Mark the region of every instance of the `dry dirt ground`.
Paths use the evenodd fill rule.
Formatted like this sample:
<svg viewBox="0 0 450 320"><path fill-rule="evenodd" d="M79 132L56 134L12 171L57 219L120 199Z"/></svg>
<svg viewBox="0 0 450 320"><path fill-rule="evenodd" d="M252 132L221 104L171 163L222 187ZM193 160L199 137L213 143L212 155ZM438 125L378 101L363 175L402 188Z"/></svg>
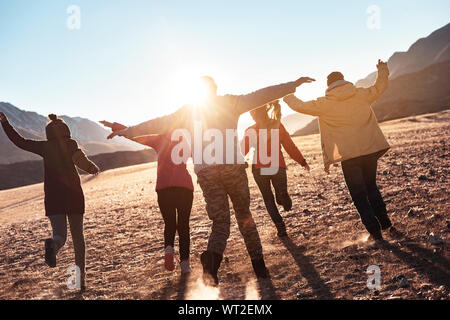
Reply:
<svg viewBox="0 0 450 320"><path fill-rule="evenodd" d="M199 255L205 248L210 228L201 191L197 185L191 219L192 255L193 274L188 278L180 277L178 265L175 272L165 272L163 265L163 222L158 209L154 190L155 178L155 164L148 164L107 171L94 178L84 177L83 182L86 198L85 234L87 245L87 291L82 294L66 288L67 269L73 262L73 249L70 237L58 257L58 267L50 270L44 263L44 239L50 236L50 225L44 216L42 184L24 187L0 192L0 299L11 299L265 299L449 299L450 291L448 236L450 224L449 207L449 165L448 132L450 128L450 111L383 123L382 127L393 148L379 163L379 183L393 221L405 235L398 240L385 236L388 241L383 247L377 247L370 243L347 192L339 166L335 166L328 177L323 171L317 135L295 138L296 142L312 165L312 171L309 175L299 166L288 160L289 190L294 203L292 212L282 212L288 227L290 238L283 240L277 238L275 228L266 212L262 199L250 173L251 208L259 230L271 279L257 282L239 232L233 217L231 235L219 275L221 282L218 288L204 287L199 279L201 272ZM381 289L373 292L367 288L367 268L372 264L380 267ZM443 239L443 244L434 245L431 240L435 235Z"/></svg>

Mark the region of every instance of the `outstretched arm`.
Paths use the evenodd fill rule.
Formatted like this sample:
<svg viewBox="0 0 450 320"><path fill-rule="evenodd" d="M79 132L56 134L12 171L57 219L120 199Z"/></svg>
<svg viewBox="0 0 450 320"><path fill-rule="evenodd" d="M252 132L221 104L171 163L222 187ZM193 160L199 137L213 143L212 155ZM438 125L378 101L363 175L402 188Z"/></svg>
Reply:
<svg viewBox="0 0 450 320"><path fill-rule="evenodd" d="M300 151L293 141L291 137L283 125L280 125L280 141L283 147L292 159L301 165L308 171L310 171L309 165L308 164Z"/></svg>
<svg viewBox="0 0 450 320"><path fill-rule="evenodd" d="M288 95L290 96L286 96L283 100L291 109L297 112L314 116L319 116L321 113L320 107L321 105L320 100L316 100L305 102L304 102L293 95Z"/></svg>
<svg viewBox="0 0 450 320"><path fill-rule="evenodd" d="M188 128L192 114L190 106L184 106L173 113L169 115L147 121L135 126L129 127L123 130L114 132L108 136L108 139L111 139L116 136L122 136L130 139L130 138L152 134L161 134L169 132L175 130L175 129Z"/></svg>
<svg viewBox="0 0 450 320"><path fill-rule="evenodd" d="M130 139L140 144L148 146L158 151L158 145L160 144L161 140L160 136L158 135L149 135L145 136L140 136L132 138Z"/></svg>
<svg viewBox="0 0 450 320"><path fill-rule="evenodd" d="M96 164L90 160L82 150L78 148L75 152L72 157L73 162L77 167L90 174L98 174L100 170Z"/></svg>
<svg viewBox="0 0 450 320"><path fill-rule="evenodd" d="M160 141L160 137L156 135L151 136L149 135L147 136L141 136L129 138L127 137L129 139L143 145L149 146L153 148L156 148ZM107 127L111 128L113 132L121 131L122 130L126 130L128 127L122 124L116 122L112 123L107 121L102 120L104 121L100 121L100 123Z"/></svg>
<svg viewBox="0 0 450 320"><path fill-rule="evenodd" d="M375 102L386 90L388 87L389 69L387 63L382 61L379 58L377 66L378 72L376 81L374 85L368 88L364 89L363 89L367 97L367 100L371 103Z"/></svg>
<svg viewBox="0 0 450 320"><path fill-rule="evenodd" d="M26 139L19 134L13 127L9 122L5 114L0 111L0 121L5 132L9 139L18 147L23 150L37 154L41 156L43 155L43 147L46 141L38 141L34 140Z"/></svg>
<svg viewBox="0 0 450 320"><path fill-rule="evenodd" d="M315 81L314 79L307 77L302 77L295 81L290 82L278 85L267 87L246 95L232 96L235 100L235 110L238 114L242 114L262 106L266 104L279 99L287 95L294 93L297 87L304 83L309 83Z"/></svg>

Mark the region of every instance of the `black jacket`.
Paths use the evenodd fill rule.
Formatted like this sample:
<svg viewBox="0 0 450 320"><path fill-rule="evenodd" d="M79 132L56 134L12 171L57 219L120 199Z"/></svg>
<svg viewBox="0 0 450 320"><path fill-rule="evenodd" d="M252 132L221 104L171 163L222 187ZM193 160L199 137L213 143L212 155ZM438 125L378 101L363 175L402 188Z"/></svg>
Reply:
<svg viewBox="0 0 450 320"><path fill-rule="evenodd" d="M30 140L24 138L13 128L9 122L1 123L5 132L9 139L18 147L22 149L39 155L43 157L45 174L44 183L46 215L67 214L83 214L85 211L85 203L79 175L75 165L81 169L89 173L94 174L98 172L98 168L94 163L90 161L79 147L76 141L72 139L55 139L43 141Z"/></svg>

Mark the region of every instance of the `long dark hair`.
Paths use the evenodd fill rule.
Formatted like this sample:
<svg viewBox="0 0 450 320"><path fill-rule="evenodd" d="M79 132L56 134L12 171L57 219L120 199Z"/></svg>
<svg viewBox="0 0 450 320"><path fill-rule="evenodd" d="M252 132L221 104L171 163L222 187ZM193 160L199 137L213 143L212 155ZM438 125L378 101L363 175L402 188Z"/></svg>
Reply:
<svg viewBox="0 0 450 320"><path fill-rule="evenodd" d="M275 101L266 105L262 107L251 111L250 113L252 117L255 121L257 125L260 129L268 129L270 136L270 129L278 129L280 125L281 121L281 106L279 101Z"/></svg>

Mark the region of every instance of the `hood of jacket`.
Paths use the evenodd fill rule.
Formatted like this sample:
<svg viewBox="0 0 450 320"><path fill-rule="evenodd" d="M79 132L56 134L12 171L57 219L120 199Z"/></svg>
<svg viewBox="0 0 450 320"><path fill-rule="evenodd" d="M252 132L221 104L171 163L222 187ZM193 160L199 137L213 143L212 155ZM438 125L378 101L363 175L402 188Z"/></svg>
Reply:
<svg viewBox="0 0 450 320"><path fill-rule="evenodd" d="M47 140L64 139L70 139L71 137L71 133L69 128L65 122L61 119L57 118L59 119L52 121L48 123L45 129L47 138Z"/></svg>
<svg viewBox="0 0 450 320"><path fill-rule="evenodd" d="M350 82L344 80L340 80L333 83L327 88L326 93L326 97L333 100L341 101L346 100L352 97L356 94L356 87Z"/></svg>

